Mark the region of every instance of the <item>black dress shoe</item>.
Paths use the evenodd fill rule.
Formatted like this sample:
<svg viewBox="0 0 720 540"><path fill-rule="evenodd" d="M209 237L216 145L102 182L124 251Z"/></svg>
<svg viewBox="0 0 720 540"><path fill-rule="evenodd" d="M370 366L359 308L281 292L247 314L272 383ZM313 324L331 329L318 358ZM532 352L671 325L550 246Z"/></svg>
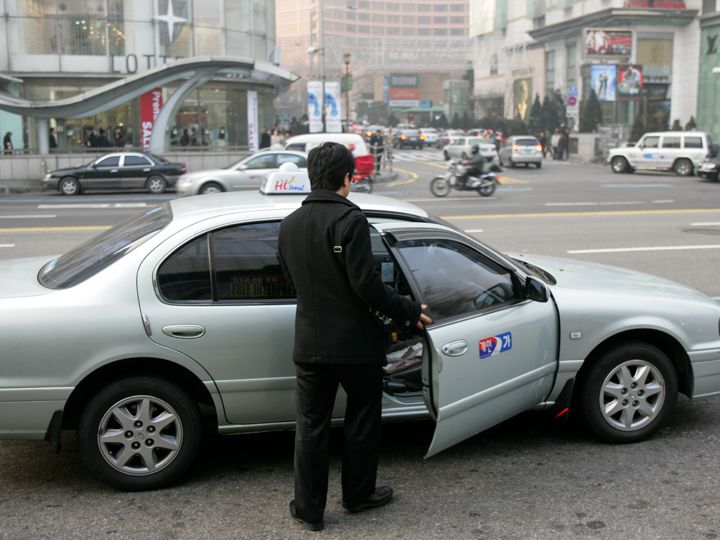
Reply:
<svg viewBox="0 0 720 540"><path fill-rule="evenodd" d="M295 504L295 500L292 500L289 505L289 510L292 517L300 524L304 526L307 530L314 531L319 531L324 529L324 521L314 522L310 522L303 519L297 515Z"/></svg>
<svg viewBox="0 0 720 540"><path fill-rule="evenodd" d="M369 509L383 506L391 502L393 495L393 490L388 486L382 486L375 489L374 493L363 501L354 505L350 505L343 503L344 508L350 513L354 513Z"/></svg>

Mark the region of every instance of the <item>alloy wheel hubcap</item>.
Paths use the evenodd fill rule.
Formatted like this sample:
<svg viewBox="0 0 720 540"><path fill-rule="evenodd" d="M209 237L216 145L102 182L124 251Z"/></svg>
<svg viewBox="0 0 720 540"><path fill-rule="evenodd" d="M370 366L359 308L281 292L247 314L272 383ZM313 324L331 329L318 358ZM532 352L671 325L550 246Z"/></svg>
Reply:
<svg viewBox="0 0 720 540"><path fill-rule="evenodd" d="M161 180L157 179L153 179L150 183L150 190L153 191L159 191L161 190L163 186L163 182Z"/></svg>
<svg viewBox="0 0 720 540"><path fill-rule="evenodd" d="M219 193L220 191L219 189L213 186L209 187L208 187L203 190L203 193L207 194L210 193Z"/></svg>
<svg viewBox="0 0 720 540"><path fill-rule="evenodd" d="M616 367L604 380L599 397L599 404L603 418L611 427L623 431L635 431L648 425L655 419L662 408L664 401L666 389L664 379L657 368L644 360L634 359L625 362Z"/></svg>
<svg viewBox="0 0 720 540"><path fill-rule="evenodd" d="M74 182L66 181L62 183L62 191L67 194L74 194L76 191L76 186Z"/></svg>
<svg viewBox="0 0 720 540"><path fill-rule="evenodd" d="M100 453L109 465L124 474L135 476L144 476L156 473L170 465L177 456L182 445L183 435L182 425L177 414L169 404L156 397L145 395L139 395L125 398L111 406L102 418L99 426L97 440Z"/></svg>

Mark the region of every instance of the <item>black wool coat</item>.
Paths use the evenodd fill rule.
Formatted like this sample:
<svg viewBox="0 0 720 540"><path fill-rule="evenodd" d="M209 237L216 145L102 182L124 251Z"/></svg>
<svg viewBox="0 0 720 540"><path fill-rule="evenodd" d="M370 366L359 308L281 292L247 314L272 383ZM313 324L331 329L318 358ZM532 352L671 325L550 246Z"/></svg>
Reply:
<svg viewBox="0 0 720 540"><path fill-rule="evenodd" d="M279 237L279 252L281 263L297 292L297 303L293 360L300 363L367 364L384 364L386 342L382 323L373 312L377 311L393 319L396 324L406 328L414 326L419 319L421 309L419 304L399 295L382 281L373 260L368 222L360 208L346 198L327 190L315 190L307 197L300 208L285 218L281 223ZM342 247L342 253L334 252L336 225L340 219L339 240Z"/></svg>

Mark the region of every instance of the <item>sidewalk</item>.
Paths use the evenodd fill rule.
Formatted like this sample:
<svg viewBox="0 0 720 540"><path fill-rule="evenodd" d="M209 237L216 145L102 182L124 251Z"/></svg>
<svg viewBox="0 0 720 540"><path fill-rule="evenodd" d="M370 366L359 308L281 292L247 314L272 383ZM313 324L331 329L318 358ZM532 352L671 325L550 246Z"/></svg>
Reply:
<svg viewBox="0 0 720 540"><path fill-rule="evenodd" d="M0 179L0 196L15 193L37 192L42 191L42 182L39 180L22 180Z"/></svg>

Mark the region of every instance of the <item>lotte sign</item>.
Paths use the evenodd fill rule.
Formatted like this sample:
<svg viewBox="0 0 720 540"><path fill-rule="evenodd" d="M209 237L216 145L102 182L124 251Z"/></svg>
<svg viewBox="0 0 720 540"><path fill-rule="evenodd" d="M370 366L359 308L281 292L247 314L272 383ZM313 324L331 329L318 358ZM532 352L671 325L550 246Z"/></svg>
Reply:
<svg viewBox="0 0 720 540"><path fill-rule="evenodd" d="M163 104L162 89L158 87L145 93L140 96L140 114L141 136L141 144L143 152L147 152L150 147L150 142L153 128L158 117Z"/></svg>

